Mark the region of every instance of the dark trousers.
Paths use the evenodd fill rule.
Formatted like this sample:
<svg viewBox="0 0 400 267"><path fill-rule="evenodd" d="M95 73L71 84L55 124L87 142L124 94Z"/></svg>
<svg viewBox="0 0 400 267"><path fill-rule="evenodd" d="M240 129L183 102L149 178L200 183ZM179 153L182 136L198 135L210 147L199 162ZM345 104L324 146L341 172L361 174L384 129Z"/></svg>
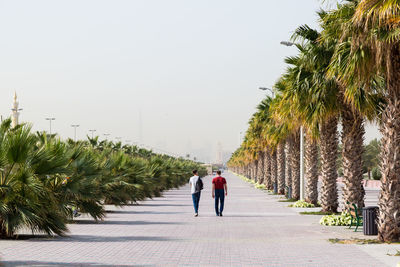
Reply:
<svg viewBox="0 0 400 267"><path fill-rule="evenodd" d="M199 192L197 192L193 194L192 193L192 197L195 213L198 213L199 204L201 192L200 190Z"/></svg>
<svg viewBox="0 0 400 267"><path fill-rule="evenodd" d="M217 215L223 212L224 204L224 200L225 194L224 189L215 189L215 211ZM220 206L219 208L219 204L220 202Z"/></svg>

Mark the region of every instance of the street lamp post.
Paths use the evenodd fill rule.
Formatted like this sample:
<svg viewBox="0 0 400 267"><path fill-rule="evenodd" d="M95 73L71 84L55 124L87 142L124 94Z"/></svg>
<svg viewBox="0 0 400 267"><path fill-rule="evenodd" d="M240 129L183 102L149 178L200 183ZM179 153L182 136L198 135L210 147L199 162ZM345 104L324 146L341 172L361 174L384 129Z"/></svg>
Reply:
<svg viewBox="0 0 400 267"><path fill-rule="evenodd" d="M52 121L56 120L54 119L56 118L51 117L47 118L44 118L49 121L49 132L51 136L52 133Z"/></svg>
<svg viewBox="0 0 400 267"><path fill-rule="evenodd" d="M288 46L289 47L294 45L295 43L287 41L281 41L280 44L283 45Z"/></svg>
<svg viewBox="0 0 400 267"><path fill-rule="evenodd" d="M302 125L300 128L300 200L304 200L305 198L305 186L304 167L304 130Z"/></svg>
<svg viewBox="0 0 400 267"><path fill-rule="evenodd" d="M300 128L300 200L304 200L305 198L305 186L304 167L304 130L302 125ZM295 45L295 43L287 41L281 41L280 44L284 45L289 47Z"/></svg>
<svg viewBox="0 0 400 267"><path fill-rule="evenodd" d="M94 132L96 132L96 129L90 129L89 132L91 132L92 136L92 140L94 137Z"/></svg>
<svg viewBox="0 0 400 267"><path fill-rule="evenodd" d="M275 94L274 90L266 87L259 87L260 90L267 91L267 90L271 92L272 94L272 98L274 98Z"/></svg>
<svg viewBox="0 0 400 267"><path fill-rule="evenodd" d="M77 127L81 126L79 125L75 124L70 126L74 128L74 140L76 143L76 139Z"/></svg>

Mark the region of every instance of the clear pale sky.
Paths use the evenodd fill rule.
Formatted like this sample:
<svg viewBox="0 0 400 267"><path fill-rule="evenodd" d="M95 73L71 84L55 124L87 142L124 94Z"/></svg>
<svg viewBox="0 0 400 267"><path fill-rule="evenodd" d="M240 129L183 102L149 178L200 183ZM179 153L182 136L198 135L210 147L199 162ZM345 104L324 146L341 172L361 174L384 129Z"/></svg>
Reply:
<svg viewBox="0 0 400 267"><path fill-rule="evenodd" d="M316 25L315 11L321 7L321 2L316 0L283 0L277 1L255 0L55 0L0 0L0 115L9 116L14 89L18 94L22 111L21 120L33 123L34 130L48 130L49 126L44 117L56 117L53 128L62 138L73 137L72 124L80 124L77 138L84 138L89 129L96 129L98 134L110 133L113 140L118 137L184 155L188 153L206 161L215 160L216 142L221 142L223 149L232 152L239 144L239 132L246 130L248 120L265 93L256 88L260 86L272 86L284 69L283 57L296 53L296 49L282 46L279 41L288 40L296 27L302 24ZM377 137L376 128L369 127L366 140Z"/></svg>

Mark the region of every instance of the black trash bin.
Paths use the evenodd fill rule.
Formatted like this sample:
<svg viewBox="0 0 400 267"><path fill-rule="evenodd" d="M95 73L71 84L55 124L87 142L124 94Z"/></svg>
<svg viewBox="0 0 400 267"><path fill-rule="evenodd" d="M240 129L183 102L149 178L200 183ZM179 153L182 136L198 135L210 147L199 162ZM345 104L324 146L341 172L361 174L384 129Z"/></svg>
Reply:
<svg viewBox="0 0 400 267"><path fill-rule="evenodd" d="M377 219L378 207L376 206L371 206L363 208L362 214L363 216L363 231L364 235L376 235L378 234L377 223Z"/></svg>

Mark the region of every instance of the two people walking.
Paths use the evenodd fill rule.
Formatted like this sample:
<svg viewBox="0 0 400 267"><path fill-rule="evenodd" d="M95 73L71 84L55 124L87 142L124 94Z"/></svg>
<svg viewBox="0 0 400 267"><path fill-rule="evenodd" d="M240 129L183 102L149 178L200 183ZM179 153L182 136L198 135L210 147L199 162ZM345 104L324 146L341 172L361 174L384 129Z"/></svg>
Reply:
<svg viewBox="0 0 400 267"><path fill-rule="evenodd" d="M212 196L215 200L215 211L217 216L223 216L222 214L224 207L224 200L227 195L227 185L225 177L221 177L221 171L217 171L217 175L212 181ZM198 174L198 170L193 170L193 176L190 178L189 183L191 187L191 191L195 214L194 216L197 217L198 213L201 191L203 188L203 184L201 179Z"/></svg>

